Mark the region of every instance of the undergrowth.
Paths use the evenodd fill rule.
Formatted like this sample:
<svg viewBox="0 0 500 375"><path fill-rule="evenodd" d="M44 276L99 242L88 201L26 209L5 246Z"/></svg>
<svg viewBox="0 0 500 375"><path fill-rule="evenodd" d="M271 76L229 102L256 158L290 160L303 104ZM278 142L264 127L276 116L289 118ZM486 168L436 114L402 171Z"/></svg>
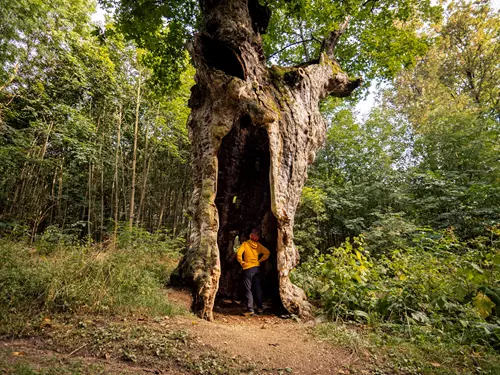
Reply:
<svg viewBox="0 0 500 375"><path fill-rule="evenodd" d="M138 233L128 234L126 239L120 238L120 247L115 249L89 245L81 245L73 241L60 241L60 236L53 230L31 247L22 242L15 242L4 239L0 241L0 335L19 335L33 322L39 321L40 317L61 313L82 314L126 314L141 311L154 315L172 315L181 311L169 303L163 288L178 259L182 243L163 234L153 235L141 230L134 230Z"/></svg>
<svg viewBox="0 0 500 375"><path fill-rule="evenodd" d="M426 328L416 327L411 335L398 329L382 325L370 326L346 322L328 322L316 325L313 329L313 334L323 340L331 343L336 346L341 346L350 350L358 356L372 358L376 363L373 373L379 375L468 375L472 374L485 375L499 375L500 363L498 353L492 350L473 348L466 344L460 344L453 340L434 335Z"/></svg>
<svg viewBox="0 0 500 375"><path fill-rule="evenodd" d="M451 229L442 233L424 232L414 237L411 245L384 252L377 249L374 256L362 236L347 241L342 246L332 249L326 254L310 258L293 273L293 281L303 288L311 298L319 302L325 315L333 322L353 322L366 328L361 336L344 330L337 324L323 326L316 333L360 346L372 346L384 349L397 365L407 368L403 373L456 374L467 374L471 371L482 374L500 374L500 360L482 360L486 358L497 358L500 347L500 229L494 226L483 236L464 242L457 239Z"/></svg>

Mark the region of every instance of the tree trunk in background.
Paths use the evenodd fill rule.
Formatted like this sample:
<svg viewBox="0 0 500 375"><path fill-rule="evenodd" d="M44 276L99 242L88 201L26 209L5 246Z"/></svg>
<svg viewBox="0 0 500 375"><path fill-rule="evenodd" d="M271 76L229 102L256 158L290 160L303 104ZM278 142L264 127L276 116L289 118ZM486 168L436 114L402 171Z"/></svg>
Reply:
<svg viewBox="0 0 500 375"><path fill-rule="evenodd" d="M51 202L50 214L50 218L49 225L52 225L54 222L54 208L56 205L56 200L55 195L57 179L58 172L59 166L55 165L57 166L54 169L53 179L52 180L51 195L50 204Z"/></svg>
<svg viewBox="0 0 500 375"><path fill-rule="evenodd" d="M104 161L102 155L102 150L104 142L105 142L104 133L103 134L99 153L100 157L100 193L101 197L100 208L100 222L99 241L102 242L103 240L105 227L104 218L104 207L105 203L104 196L105 196L104 187L105 180L104 175Z"/></svg>
<svg viewBox="0 0 500 375"><path fill-rule="evenodd" d="M136 110L135 114L134 137L133 153L132 166L131 191L130 199L129 214L129 218L128 227L130 231L132 230L134 217L135 199L136 174L137 152L138 129L139 121L139 113L141 96L141 72L139 71L138 81L137 96Z"/></svg>
<svg viewBox="0 0 500 375"><path fill-rule="evenodd" d="M242 242L254 226L262 229L262 243L272 251L267 276L275 294L287 311L305 317L310 315L310 307L302 290L291 283L289 273L298 263L298 252L293 243L293 228L295 212L307 174L307 166L314 161L316 151L324 140L326 125L319 111L319 101L328 95L347 96L360 84L360 80L350 80L340 69L333 57L333 46L317 60L300 66L287 68L267 67L262 49L261 34L265 32L270 15L268 8L260 5L257 0L200 0L203 17L201 32L196 35L190 51L197 70L189 104L192 109L188 125L194 153L193 168L194 190L190 205L192 224L188 249L177 269L176 276L191 285L193 290L193 309L200 317L211 320L216 294L232 294L238 278L239 266L234 258L234 240L237 235Z"/></svg>
<svg viewBox="0 0 500 375"><path fill-rule="evenodd" d="M120 199L119 198L120 193L119 184L119 172L118 174L121 137L121 129L122 113L122 109L120 105L117 121L117 136L115 154L114 182L114 188L115 192L114 196L115 200L114 205L114 220L113 243L113 248L116 249L117 240L118 232L119 210Z"/></svg>
<svg viewBox="0 0 500 375"><path fill-rule="evenodd" d="M91 242L92 234L92 224L91 220L92 206L92 186L93 170L93 166L92 162L89 161L88 170L88 206L87 225L87 229L88 241Z"/></svg>
<svg viewBox="0 0 500 375"><path fill-rule="evenodd" d="M61 219L61 204L63 188L63 176L64 160L64 156L61 160L60 165L58 181L58 188L57 205L57 209L58 223Z"/></svg>
<svg viewBox="0 0 500 375"><path fill-rule="evenodd" d="M146 123L145 134L145 142L143 160L143 171L142 180L141 191L136 221L136 225L139 226L145 198L148 177L150 166L150 158L148 154L148 144L149 140L148 131L148 123ZM155 120L156 124L158 122L159 112L160 105L158 103L157 110Z"/></svg>

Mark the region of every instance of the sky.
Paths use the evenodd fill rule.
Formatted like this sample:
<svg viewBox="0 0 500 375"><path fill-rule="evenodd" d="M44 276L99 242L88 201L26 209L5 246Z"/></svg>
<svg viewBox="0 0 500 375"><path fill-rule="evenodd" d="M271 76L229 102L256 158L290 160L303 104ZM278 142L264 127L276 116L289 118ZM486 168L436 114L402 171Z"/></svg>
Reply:
<svg viewBox="0 0 500 375"><path fill-rule="evenodd" d="M362 122L365 117L367 116L375 104L376 96L380 89L377 86L377 82L373 81L369 89L369 93L365 99L360 101L355 107L356 117L359 122Z"/></svg>
<svg viewBox="0 0 500 375"><path fill-rule="evenodd" d="M96 12L93 14L92 14L91 18L92 22L104 23L104 19L105 11L99 6L101 5L97 4Z"/></svg>

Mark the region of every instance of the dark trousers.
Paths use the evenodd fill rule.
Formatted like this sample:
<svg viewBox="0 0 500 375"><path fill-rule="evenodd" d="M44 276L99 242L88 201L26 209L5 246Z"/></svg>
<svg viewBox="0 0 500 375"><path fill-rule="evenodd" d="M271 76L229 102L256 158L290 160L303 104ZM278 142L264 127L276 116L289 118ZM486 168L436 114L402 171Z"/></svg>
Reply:
<svg viewBox="0 0 500 375"><path fill-rule="evenodd" d="M259 267L252 267L243 271L243 283L245 287L246 293L247 303L247 307L249 311L253 311L254 296L252 290L255 294L256 303L258 309L262 309L262 293L260 277L260 272Z"/></svg>

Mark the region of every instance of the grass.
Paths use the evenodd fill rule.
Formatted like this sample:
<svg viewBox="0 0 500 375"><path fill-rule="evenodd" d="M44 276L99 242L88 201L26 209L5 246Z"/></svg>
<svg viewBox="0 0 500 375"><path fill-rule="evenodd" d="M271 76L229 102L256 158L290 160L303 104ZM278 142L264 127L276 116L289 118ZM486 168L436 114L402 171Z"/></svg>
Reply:
<svg viewBox="0 0 500 375"><path fill-rule="evenodd" d="M500 375L500 359L498 352L486 347L476 347L457 343L450 338L428 327L412 327L412 333L408 332L401 326L389 326L385 325L371 326L341 323L322 323L313 328L312 333L317 337L338 346L347 348L359 355L369 357L377 363L377 370L379 375L399 374L412 375L468 375L472 374L483 375Z"/></svg>
<svg viewBox="0 0 500 375"><path fill-rule="evenodd" d="M58 314L93 315L123 315L135 313L169 316L184 313L181 309L168 302L165 292L164 286L178 258L178 253L169 248L149 248L136 246L128 249L108 250L96 247L84 246L55 246L49 252L45 246L42 251L34 247L29 247L22 243L0 240L0 336L15 336L20 335L42 324L44 318Z"/></svg>
<svg viewBox="0 0 500 375"><path fill-rule="evenodd" d="M95 364L87 364L79 360L67 360L62 365L60 360L56 358L49 358L44 365L45 369L40 367L40 365L32 363L28 360L22 359L14 362L6 360L4 355L0 352L0 367L5 373L13 375L103 375L108 373L104 366Z"/></svg>
<svg viewBox="0 0 500 375"><path fill-rule="evenodd" d="M238 374L242 371L241 365L209 348L200 346L187 332L172 321L171 317L187 313L184 309L169 302L164 286L179 259L178 242L138 236L135 240L122 241L122 247L116 250L90 246L79 246L57 240L43 241L33 247L20 242L0 240L0 338L9 339L9 346L0 347L0 373L25 375L40 374L68 375L75 374L133 373L135 367L170 369L176 373L209 374L215 373ZM14 349L18 345L22 349Z"/></svg>

